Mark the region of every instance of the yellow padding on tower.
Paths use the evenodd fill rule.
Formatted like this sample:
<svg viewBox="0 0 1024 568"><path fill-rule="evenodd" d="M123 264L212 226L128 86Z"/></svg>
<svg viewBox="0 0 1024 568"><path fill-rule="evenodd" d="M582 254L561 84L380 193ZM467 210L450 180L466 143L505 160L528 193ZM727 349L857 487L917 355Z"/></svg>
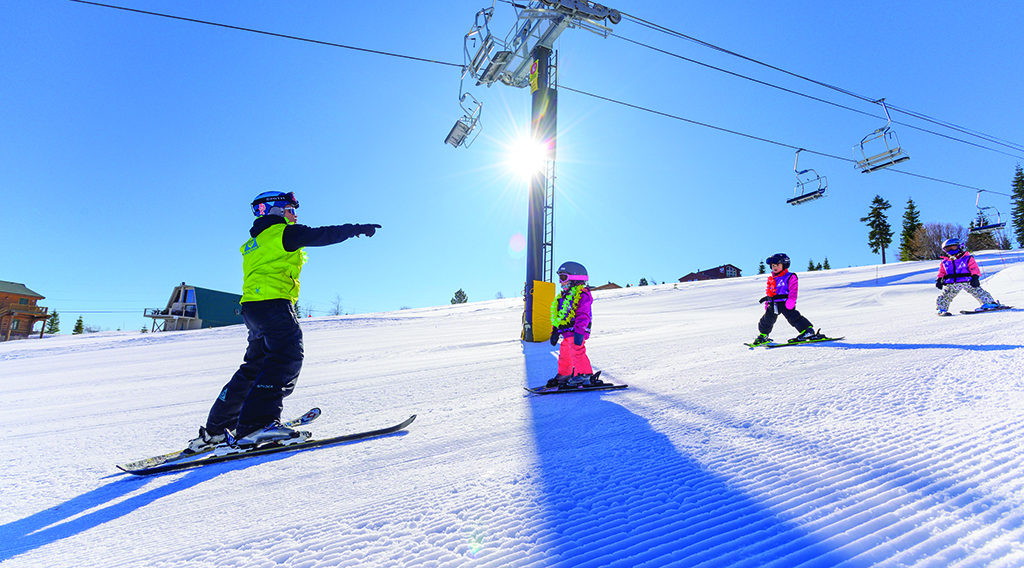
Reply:
<svg viewBox="0 0 1024 568"><path fill-rule="evenodd" d="M533 299L531 319L531 325L533 333L533 341L538 342L549 341L552 327L551 320L551 305L556 296L556 287L555 283L540 281L533 281Z"/></svg>

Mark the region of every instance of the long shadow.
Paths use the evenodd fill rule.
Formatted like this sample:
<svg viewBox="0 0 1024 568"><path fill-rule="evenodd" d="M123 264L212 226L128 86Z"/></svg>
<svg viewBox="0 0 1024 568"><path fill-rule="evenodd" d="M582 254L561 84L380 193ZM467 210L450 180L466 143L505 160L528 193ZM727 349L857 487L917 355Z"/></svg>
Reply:
<svg viewBox="0 0 1024 568"><path fill-rule="evenodd" d="M713 566L755 565L777 553L797 549L811 558L837 553L794 524L779 518L745 494L731 487L728 479L711 472L676 447L666 436L653 430L648 421L614 402L627 391L570 394L556 397L532 397L530 401L539 466L545 489L546 526L538 536L538 546L545 551L547 566L607 566L618 567L675 565L684 566L705 562ZM524 350L529 384L540 384L554 373L554 360L546 346L525 344Z"/></svg>
<svg viewBox="0 0 1024 568"><path fill-rule="evenodd" d="M234 462L226 462L160 475L141 477L124 474L114 474L111 482L32 515L0 526L0 563L24 553L74 536L122 517L164 498L229 472L237 471L258 465L289 458L299 453L318 450L318 447L295 452L255 457ZM173 475L182 475L170 483L146 489L154 480ZM388 436L404 435L403 431ZM348 442L354 444L369 440Z"/></svg>
<svg viewBox="0 0 1024 568"><path fill-rule="evenodd" d="M816 348L829 347L836 348L870 350L886 349L897 350L928 349L955 349L967 351L999 351L1014 350L1024 348L1024 345L969 345L959 344L925 343L921 344L911 343L868 343L860 344L843 342L843 343L820 344L812 347Z"/></svg>

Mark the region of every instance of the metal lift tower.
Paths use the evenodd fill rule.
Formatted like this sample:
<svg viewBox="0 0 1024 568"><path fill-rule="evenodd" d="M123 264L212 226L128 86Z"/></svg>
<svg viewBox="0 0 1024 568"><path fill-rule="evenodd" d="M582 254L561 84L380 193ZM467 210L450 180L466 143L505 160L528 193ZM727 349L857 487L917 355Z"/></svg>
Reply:
<svg viewBox="0 0 1024 568"><path fill-rule="evenodd" d="M544 167L532 176L529 190L525 298L522 339L526 341L545 341L549 336L549 326L538 331L535 338L533 320L536 283L553 281L553 225L554 175L557 111L556 67L552 62L554 40L567 28L582 28L607 38L612 30L602 23L619 24L622 16L618 11L584 0L535 0L517 8L518 21L503 41L491 34L488 23L493 15L494 6L481 10L465 40L464 81L467 74L477 80L476 86L489 86L499 81L508 86L520 88L530 87L532 96L531 131L533 142L545 149ZM480 113L480 103L457 122L445 142L457 147L477 125ZM468 92L460 94L460 104L468 98L476 100ZM480 40L479 48L471 55L470 45ZM545 312L548 306L538 306Z"/></svg>

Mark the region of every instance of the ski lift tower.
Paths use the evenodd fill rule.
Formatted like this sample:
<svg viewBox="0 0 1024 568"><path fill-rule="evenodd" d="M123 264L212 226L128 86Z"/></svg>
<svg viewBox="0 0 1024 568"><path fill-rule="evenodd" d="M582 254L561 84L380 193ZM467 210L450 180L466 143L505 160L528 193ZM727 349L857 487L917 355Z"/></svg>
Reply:
<svg viewBox="0 0 1024 568"><path fill-rule="evenodd" d="M552 63L553 43L566 28L581 28L607 38L612 29L602 23L619 24L622 16L620 12L586 0L534 0L522 5L513 4L517 11L518 20L504 40L492 35L488 25L495 7L481 10L465 40L465 64L463 78L468 74L477 80L476 86L490 86L496 82L516 88L530 88L532 96L531 129L532 141L544 149L544 166L531 177L528 204L527 265L525 287L525 305L522 336L523 341L545 341L549 336L549 326L538 332L536 339L533 331L534 293L537 282L551 282L553 278L553 210L557 99L556 66ZM475 43L478 38L481 42L475 53L470 56L470 43ZM542 305L535 313L548 312L548 305Z"/></svg>

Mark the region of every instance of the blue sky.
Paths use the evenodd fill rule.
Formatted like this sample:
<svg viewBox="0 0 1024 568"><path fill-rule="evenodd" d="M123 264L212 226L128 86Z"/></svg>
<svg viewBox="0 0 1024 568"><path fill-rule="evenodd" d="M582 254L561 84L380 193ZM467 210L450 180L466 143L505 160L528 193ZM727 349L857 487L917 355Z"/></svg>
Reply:
<svg viewBox="0 0 1024 568"><path fill-rule="evenodd" d="M162 307L177 282L234 292L242 285L239 249L251 224L250 200L265 190L295 191L301 203L299 221L306 224L380 223L377 236L309 250L300 303L323 315L338 295L346 312L361 313L446 304L460 287L474 301L519 295L525 278L525 258L509 244L526 230L526 184L505 164L509 146L528 128L530 93L503 86L467 88L483 103L482 134L468 150L442 144L457 117L460 69L64 1L5 2L0 18L0 189L5 205L0 280L20 282L48 298L41 303L60 312L65 333L81 313L87 324L108 329L148 327L143 308ZM759 259L784 250L798 269L827 257L834 268L880 262L869 249L863 217L876 193L893 204L888 219L897 229L908 197L916 200L924 221L967 224L975 212L975 190L891 172L858 173L848 161L802 154L800 164L828 177L829 197L796 208L784 202L794 194L793 150L638 110L562 89L559 94L555 261L575 260L587 265L594 283L636 284L641 277L661 282L729 262L754 275ZM801 75L1012 142L1024 143L1024 52L1018 34L1024 4L1008 0L968 7L960 2L861 2L855 6L806 1L694 3L624 0L612 8ZM695 121L850 159L853 145L885 121L820 103L659 53L623 40L570 28L558 40L559 85ZM124 0L121 6L460 64L464 37L485 1L381 3ZM911 157L899 170L1005 194L1023 154L894 112L894 120L1005 150L1003 155L900 125L893 126ZM882 117L881 107L643 27L628 18L613 28L616 35ZM502 38L515 22L512 6L498 1L490 28ZM985 193L983 199L1007 216L1010 198Z"/></svg>

